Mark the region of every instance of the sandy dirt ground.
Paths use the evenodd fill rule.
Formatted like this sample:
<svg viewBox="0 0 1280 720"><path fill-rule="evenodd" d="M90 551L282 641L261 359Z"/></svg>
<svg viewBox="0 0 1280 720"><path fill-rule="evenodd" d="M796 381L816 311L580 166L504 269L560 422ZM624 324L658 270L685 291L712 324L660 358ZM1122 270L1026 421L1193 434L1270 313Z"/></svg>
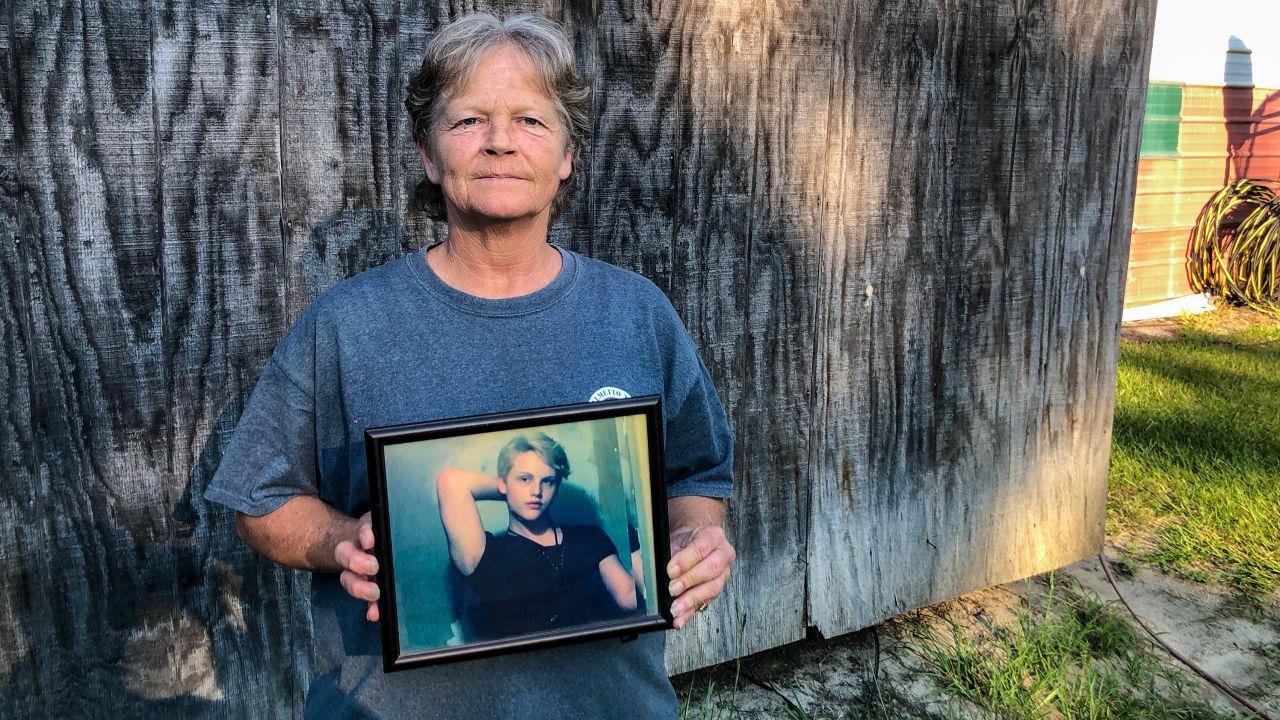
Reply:
<svg viewBox="0 0 1280 720"><path fill-rule="evenodd" d="M922 624L940 628L949 636L953 625L968 633L988 632L996 626L1010 627L1024 599L1048 591L1043 578L988 588L844 637L805 641L706 670L672 678L687 707L684 716L690 720L800 718L984 718L992 715L945 692L927 669L918 653L916 629ZM1276 718L1280 718L1280 597L1268 608L1244 602L1224 588L1183 581L1141 566L1131 576L1117 575L1117 585L1137 614L1169 643ZM1058 571L1055 583L1075 582L1074 587L1095 594L1113 613L1131 620L1108 581L1096 556ZM1151 656L1186 677L1188 691L1224 714L1246 716L1238 704L1184 667L1152 642Z"/></svg>

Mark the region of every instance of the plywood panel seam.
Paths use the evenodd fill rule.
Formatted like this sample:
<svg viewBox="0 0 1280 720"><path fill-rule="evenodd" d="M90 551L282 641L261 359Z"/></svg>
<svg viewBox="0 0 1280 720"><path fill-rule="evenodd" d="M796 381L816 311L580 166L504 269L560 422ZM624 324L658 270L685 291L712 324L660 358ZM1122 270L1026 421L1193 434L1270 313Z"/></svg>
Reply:
<svg viewBox="0 0 1280 720"><path fill-rule="evenodd" d="M285 185L287 169L287 141L285 131L288 122L286 114L286 89L285 34L288 27L284 5L287 0L274 0L276 26L276 56L277 116L276 128L278 145L277 152L278 194L280 206L278 229L280 240L280 282L283 290L276 294L279 313L288 327L293 319L289 317L290 277L288 270L292 220ZM289 580L286 584L289 597L287 603L291 613L290 632L286 633L283 639L288 648L287 655L296 658L301 654L295 646L296 626L292 613L298 604L294 596L297 586L290 571L285 571ZM298 673L293 673L290 682L291 688L290 707L294 719L302 716L297 704L300 696ZM308 647L306 654L311 655Z"/></svg>
<svg viewBox="0 0 1280 720"><path fill-rule="evenodd" d="M29 477L34 478L38 472L38 460L43 450L43 435L34 431L36 416L35 395L30 385L37 379L34 341L35 337L31 282L32 267L29 252L28 234L33 232L31 213L25 211L24 197L29 197L20 149L24 143L24 128L19 78L16 42L16 18L15 3L6 3L6 30L8 37L9 73L6 79L9 85L7 110L13 133L13 149L15 226L14 247L16 257L14 271L20 277L17 285L18 293L19 331L26 350L25 357L27 383L23 389L27 397L27 419L30 438L25 456L25 462ZM35 507L25 507L29 511Z"/></svg>
<svg viewBox="0 0 1280 720"><path fill-rule="evenodd" d="M838 10L831 18L831 54L829 59L831 84L827 93L827 120L824 144L829 164L833 159L840 171L835 177L839 187L834 192L831 184L833 177L829 169L823 173L821 186L818 190L818 203L821 213L817 227L820 236L811 240L817 244L811 302L812 312L811 328L810 379L807 401L809 424L805 458L802 550L804 569L802 625L806 628L816 625L813 609L813 565L810 560L814 529L815 497L821 496L822 484L828 481L820 443L826 439L830 406L820 383L830 363L826 353L834 326L830 320L835 298L826 281L836 232L835 226L843 211L846 155L847 151L844 121L844 104L848 99L846 89L848 80L844 75L844 50L840 41L841 14ZM850 13L849 22L853 25L852 5L839 4ZM836 203L840 207L829 207L829 203ZM833 152L833 142L839 146Z"/></svg>
<svg viewBox="0 0 1280 720"><path fill-rule="evenodd" d="M284 129L287 125L285 89L286 66L285 59L285 34L287 26L283 4L288 0L274 0L276 20L276 74L277 96L278 188L280 207L279 229L281 254L280 258L281 282L284 286L283 291L279 294L280 314L288 324L290 320L288 311L290 292L289 284L290 278L288 273L290 240L291 210L288 206L285 184L287 169L287 143Z"/></svg>
<svg viewBox="0 0 1280 720"><path fill-rule="evenodd" d="M156 94L157 76L155 61L156 49L159 32L157 26L157 8L152 1L148 6L149 43L148 58L150 76L149 91L151 99L154 186L153 201L156 215L155 242L163 246L166 231L163 195L165 188L162 167L162 145L160 136L159 99ZM173 347L168 300L167 264L163 260L163 248L160 249L158 267L158 276L160 299L160 337L162 353ZM162 365L163 392L166 398L165 412L168 417L164 430L164 443L166 448L172 448L175 442L173 414L175 409L175 402L172 363L166 360ZM174 477L173 452L165 452L165 472L170 477ZM172 534L173 528L171 523L168 528Z"/></svg>
<svg viewBox="0 0 1280 720"><path fill-rule="evenodd" d="M838 222L843 210L847 135L844 121L848 82L844 75L844 48L840 40L841 14L838 10L832 17L832 39L825 145L827 164L818 193L821 215L817 225L820 237L816 238L818 250L815 256L815 278L812 301L810 372L809 390L807 399L809 422L804 475L805 494L802 517L806 520L802 539L804 555L803 609L802 624L807 628L815 625L813 564L810 559L817 511L815 505L828 480L822 446L827 434L830 405L820 383L829 368L828 339L833 333L830 315L834 312L834 285L828 275ZM831 164L839 170L832 178ZM834 178L838 188L831 187ZM850 26L853 21L851 9Z"/></svg>
<svg viewBox="0 0 1280 720"><path fill-rule="evenodd" d="M753 249L755 238L756 223L759 219L759 214L754 212L749 215L746 231L744 261L744 295L742 332L745 339L751 332ZM757 87L755 102L755 129L752 148L752 167L746 197L755 198L761 157L761 142L763 122L759 94L760 88ZM764 77L767 64L768 42L764 28L768 27L768 11L773 5L769 2L762 13L758 61L756 71L757 80ZM738 352L736 372L740 389L749 387L750 377L748 363L751 355L747 352ZM743 431L751 403L744 397L739 397L734 429L739 436ZM746 463L742 463L742 469L746 470Z"/></svg>
<svg viewBox="0 0 1280 720"><path fill-rule="evenodd" d="M590 171L586 171L587 166L583 163L584 173L589 181L585 190L587 227L592 229L586 235L587 244L586 251L589 257L595 257L596 197L596 180L597 174L594 170L597 154L596 150L598 137L595 131L600 117L600 97L601 93L597 92L597 82L601 76L600 61L600 33L604 24L597 23L591 35L594 48L587 70L592 85L590 98L591 116L593 124L589 148L582 148L578 152L588 152L590 156ZM598 19L602 17L601 0L592 0L592 17Z"/></svg>
<svg viewBox="0 0 1280 720"><path fill-rule="evenodd" d="M406 140L404 131L408 124L405 118L407 111L402 103L388 103L387 112L389 116L386 120L394 123L394 131L390 140L389 157L391 186L387 195L393 204L389 211L389 215L398 218L407 213L407 207L399 207L401 189L404 183L403 168L398 155ZM395 39L393 41L394 48L392 73L391 98L397 98L401 95L396 91L406 83L402 65L402 45L401 41L402 9L401 0L394 0L392 8ZM395 239L402 252L410 251L410 240L406 237L405 222L394 222ZM409 128L408 139L412 142L412 128Z"/></svg>
<svg viewBox="0 0 1280 720"><path fill-rule="evenodd" d="M678 172L672 172L673 181L671 191L668 196L666 211L671 220L667 262L667 270L663 289L669 298L673 297L675 279L674 274L681 223L681 214L678 207L679 200L682 196L682 175ZM676 54L672 76L676 78L683 78L685 58L692 54L692 47L686 44L684 19L676 16L672 21L670 32L678 37L673 40L680 49ZM670 160L673 170L677 169L684 150L684 136L682 132L676 132L673 154ZM672 93L673 117L676 123L682 122L685 109L682 103L682 93L678 90ZM681 15L687 11L684 7L676 12Z"/></svg>

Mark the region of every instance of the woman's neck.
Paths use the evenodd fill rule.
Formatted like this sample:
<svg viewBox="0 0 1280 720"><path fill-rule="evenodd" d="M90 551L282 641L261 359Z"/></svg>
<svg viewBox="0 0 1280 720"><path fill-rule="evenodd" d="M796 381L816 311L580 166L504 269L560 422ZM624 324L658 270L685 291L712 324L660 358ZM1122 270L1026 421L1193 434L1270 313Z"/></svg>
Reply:
<svg viewBox="0 0 1280 720"><path fill-rule="evenodd" d="M532 293L548 285L560 271L562 260L559 252L548 244L545 217L542 222L476 226L461 222L451 222L447 239L427 252L427 260L435 274L449 286L471 295L491 299L514 297Z"/></svg>

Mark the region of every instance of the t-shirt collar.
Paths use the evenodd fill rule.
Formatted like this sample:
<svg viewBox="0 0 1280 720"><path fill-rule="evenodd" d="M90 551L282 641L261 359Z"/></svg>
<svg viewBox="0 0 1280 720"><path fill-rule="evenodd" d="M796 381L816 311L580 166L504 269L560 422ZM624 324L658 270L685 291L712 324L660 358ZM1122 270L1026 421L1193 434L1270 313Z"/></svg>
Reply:
<svg viewBox="0 0 1280 720"><path fill-rule="evenodd" d="M445 283L430 266L426 259L426 248L411 253L406 260L412 272L428 292L456 309L472 314L491 317L510 317L534 313L549 307L559 300L572 286L577 276L578 266L576 255L551 242L551 244L560 254L562 262L560 270L550 283L531 293L509 298L492 299L475 296L461 291Z"/></svg>

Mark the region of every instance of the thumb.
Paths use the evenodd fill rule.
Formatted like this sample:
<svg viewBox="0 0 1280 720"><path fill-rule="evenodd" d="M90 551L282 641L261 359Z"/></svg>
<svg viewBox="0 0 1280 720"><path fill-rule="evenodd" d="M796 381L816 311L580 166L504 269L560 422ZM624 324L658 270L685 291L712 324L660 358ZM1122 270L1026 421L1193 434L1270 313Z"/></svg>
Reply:
<svg viewBox="0 0 1280 720"><path fill-rule="evenodd" d="M361 548L367 551L373 549L375 542L374 533L372 527L370 513L366 513L359 518L358 533L358 541Z"/></svg>

